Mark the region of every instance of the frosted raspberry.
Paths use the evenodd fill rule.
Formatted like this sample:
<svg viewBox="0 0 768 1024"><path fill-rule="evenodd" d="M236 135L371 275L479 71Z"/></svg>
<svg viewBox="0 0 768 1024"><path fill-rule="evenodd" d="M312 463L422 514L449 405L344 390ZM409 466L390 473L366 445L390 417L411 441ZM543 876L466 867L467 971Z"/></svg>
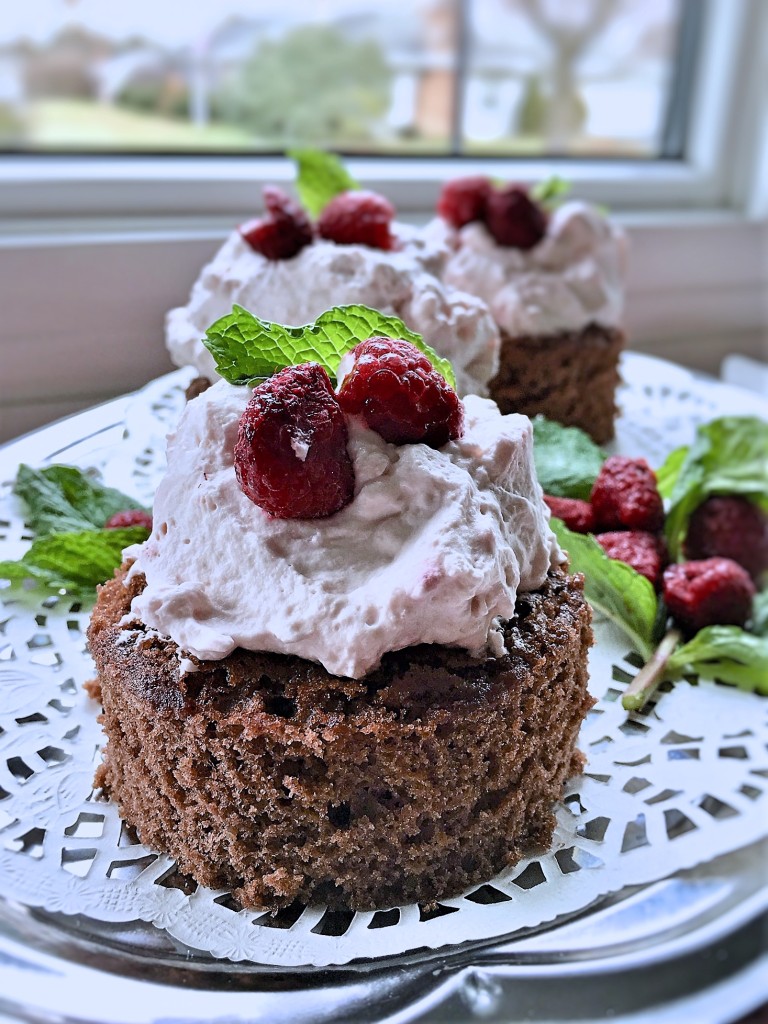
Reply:
<svg viewBox="0 0 768 1024"><path fill-rule="evenodd" d="M256 387L240 421L234 456L235 471L242 491L258 506L277 518L317 518L331 515L353 500L354 470L347 448L346 420L325 370L314 362L286 368Z"/></svg>
<svg viewBox="0 0 768 1024"><path fill-rule="evenodd" d="M593 486L591 500L598 529L606 530L619 529L639 530L655 533L663 529L664 517L663 503L657 488L655 475L645 459L634 459L620 455L613 455L604 462Z"/></svg>
<svg viewBox="0 0 768 1024"><path fill-rule="evenodd" d="M489 179L481 176L469 176L448 181L442 186L437 205L437 213L454 227L459 228L470 222L484 219L488 197L493 189Z"/></svg>
<svg viewBox="0 0 768 1024"><path fill-rule="evenodd" d="M395 213L394 208L384 196L368 191L356 190L341 193L333 198L323 210L317 222L317 227L319 235L338 244L360 244L388 251L393 245L393 238L390 232L390 226Z"/></svg>
<svg viewBox="0 0 768 1024"><path fill-rule="evenodd" d="M704 559L717 556L733 559L749 572L755 582L768 568L768 517L756 504L741 496L719 496L707 498L691 515L684 547L686 557L692 559Z"/></svg>
<svg viewBox="0 0 768 1024"><path fill-rule="evenodd" d="M668 560L667 550L664 540L658 535L642 531L615 531L595 535L595 539L601 546L609 558L621 561L629 565L639 573L647 578L656 589L661 585L662 570Z"/></svg>
<svg viewBox="0 0 768 1024"><path fill-rule="evenodd" d="M422 353L407 341L378 337L363 342L354 349L355 361L339 392L339 400L346 413L361 415L369 427L377 432L387 441L394 444L421 443L437 448L460 436L463 428L463 406L455 391Z"/></svg>
<svg viewBox="0 0 768 1024"><path fill-rule="evenodd" d="M543 208L530 198L527 191L523 186L511 184L500 190L492 190L487 200L485 218L487 228L496 241L501 245L527 250L535 246L545 236L547 225L547 216Z"/></svg>
<svg viewBox="0 0 768 1024"><path fill-rule="evenodd" d="M714 625L729 625L744 626L751 613L753 599L756 591L749 575L740 565L731 559L716 557L703 560L674 564L666 569L663 576L663 594L669 613L686 634L690 635L707 626Z"/></svg>
<svg viewBox="0 0 768 1024"><path fill-rule="evenodd" d="M104 529L119 529L140 526L145 528L151 532L153 523L151 514L141 509L129 509L115 513L107 519L104 525Z"/></svg>
<svg viewBox="0 0 768 1024"><path fill-rule="evenodd" d="M302 207L282 190L274 186L264 186L263 197L266 213L264 217L247 222L239 227L239 231L244 240L256 251L271 260L282 260L291 258L312 241L313 235L310 221Z"/></svg>
<svg viewBox="0 0 768 1024"><path fill-rule="evenodd" d="M544 494L544 500L551 511L552 515L562 520L569 529L575 532L582 533L592 532L595 528L593 511L591 505L587 502L579 499L563 498Z"/></svg>

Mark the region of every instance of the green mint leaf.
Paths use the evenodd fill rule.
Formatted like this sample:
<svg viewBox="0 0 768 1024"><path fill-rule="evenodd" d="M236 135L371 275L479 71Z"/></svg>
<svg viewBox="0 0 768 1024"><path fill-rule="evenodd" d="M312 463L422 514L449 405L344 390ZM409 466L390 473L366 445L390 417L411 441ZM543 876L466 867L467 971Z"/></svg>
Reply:
<svg viewBox="0 0 768 1024"><path fill-rule="evenodd" d="M585 596L594 609L604 614L627 634L638 653L647 661L652 656L657 630L658 608L657 597L650 582L625 563L609 558L593 537L570 531L561 520L552 517L551 525L563 550L568 554L571 572L582 572L585 577Z"/></svg>
<svg viewBox="0 0 768 1024"><path fill-rule="evenodd" d="M13 490L27 505L27 520L37 536L61 532L74 532L103 527L107 519L116 512L139 507L136 501L115 489L106 487L92 476L73 466L54 465L38 470L23 464L19 468Z"/></svg>
<svg viewBox="0 0 768 1024"><path fill-rule="evenodd" d="M121 563L123 548L147 540L148 532L143 526L109 530L86 530L77 532L52 534L35 540L19 561L0 561L0 579L9 581L12 589L31 585L66 590L92 600L95 596L95 587L110 578Z"/></svg>
<svg viewBox="0 0 768 1024"><path fill-rule="evenodd" d="M560 497L589 499L593 483L600 470L606 455L584 431L574 427L565 427L542 416L536 416L533 421L535 464L538 478L546 494Z"/></svg>
<svg viewBox="0 0 768 1024"><path fill-rule="evenodd" d="M669 499L679 476L681 469L687 458L690 448L689 446L683 446L674 450L668 455L663 464L655 473L659 492L664 499Z"/></svg>
<svg viewBox="0 0 768 1024"><path fill-rule="evenodd" d="M254 384L289 366L311 361L322 365L331 377L335 379L342 356L362 341L379 336L408 340L418 348L453 388L457 385L451 362L438 356L422 339L420 335L409 330L399 318L383 314L362 304L333 307L321 314L313 324L291 327L263 320L236 304L232 313L219 319L209 328L203 341L215 360L218 373L231 384L240 385Z"/></svg>
<svg viewBox="0 0 768 1024"><path fill-rule="evenodd" d="M558 175L554 175L534 185L531 190L531 196L542 205L552 207L563 201L566 195L568 195L572 187L571 183L567 181Z"/></svg>
<svg viewBox="0 0 768 1024"><path fill-rule="evenodd" d="M750 628L751 632L760 636L768 636L768 588L757 593L754 599Z"/></svg>
<svg viewBox="0 0 768 1024"><path fill-rule="evenodd" d="M768 695L768 636L757 636L736 626L709 626L699 631L691 640L677 648L668 660L666 676L672 679L693 674L734 684L743 689Z"/></svg>
<svg viewBox="0 0 768 1024"><path fill-rule="evenodd" d="M683 455L680 448L671 454L659 472L670 503L665 529L671 557L679 558L691 514L708 496L737 494L749 498L768 510L768 423L756 417L722 417L698 428L695 441Z"/></svg>
<svg viewBox="0 0 768 1024"><path fill-rule="evenodd" d="M317 217L332 198L342 192L360 188L359 184L351 177L341 161L335 154L313 149L295 149L286 154L294 160L297 166L296 188L302 204L312 217Z"/></svg>

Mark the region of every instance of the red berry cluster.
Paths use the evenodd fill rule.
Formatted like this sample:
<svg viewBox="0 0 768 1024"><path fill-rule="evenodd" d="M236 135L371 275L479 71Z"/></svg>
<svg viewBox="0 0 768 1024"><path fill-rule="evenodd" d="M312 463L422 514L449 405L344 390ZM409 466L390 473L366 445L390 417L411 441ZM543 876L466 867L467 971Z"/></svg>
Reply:
<svg viewBox="0 0 768 1024"><path fill-rule="evenodd" d="M664 524L663 504L656 485L655 475L646 460L614 455L605 461L594 483L589 501L544 497L554 515L563 520L570 529L582 533L594 533L608 556L625 562L647 578L656 588L660 585L662 571L667 562L667 551L661 531Z"/></svg>
<svg viewBox="0 0 768 1024"><path fill-rule="evenodd" d="M666 567L669 558L663 536L664 512L654 473L644 460L612 455L604 464L593 486L589 501L544 496L553 514L575 532L592 533L609 557L625 562L647 578L662 593L670 615L688 636L709 625L724 624L744 625L750 616L755 589L753 581L768 569L768 517L753 503L739 496L712 497L703 502L692 514L683 551L688 561Z"/></svg>
<svg viewBox="0 0 768 1024"><path fill-rule="evenodd" d="M456 229L474 221L481 221L498 244L525 250L533 248L545 235L549 218L543 207L530 197L528 191L523 185L511 183L499 188L494 186L490 179L480 176L451 180L443 186L438 200L437 213Z"/></svg>
<svg viewBox="0 0 768 1024"><path fill-rule="evenodd" d="M240 421L234 453L235 470L241 489L254 503L277 518L320 518L336 513L352 500L354 493L354 468L347 449L348 434L345 413L359 415L387 441L394 444L423 443L436 448L462 435L464 409L455 391L411 343L401 340L374 338L359 344L354 351L354 362L337 395L325 370L315 363L287 367L256 387Z"/></svg>
<svg viewBox="0 0 768 1024"><path fill-rule="evenodd" d="M363 190L343 192L332 199L321 213L316 226L317 233L322 237L338 244L360 244L385 250L392 249L394 240L390 228L396 210L383 196ZM239 227L240 234L250 247L271 260L290 259L313 240L315 231L309 218L301 206L281 189L268 185L263 191L266 216L247 222Z"/></svg>

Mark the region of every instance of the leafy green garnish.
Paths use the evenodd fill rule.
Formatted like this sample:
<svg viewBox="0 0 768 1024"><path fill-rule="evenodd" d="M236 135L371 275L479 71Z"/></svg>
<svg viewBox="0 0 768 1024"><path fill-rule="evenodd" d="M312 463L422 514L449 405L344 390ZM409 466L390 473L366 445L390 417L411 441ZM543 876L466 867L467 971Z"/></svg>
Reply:
<svg viewBox="0 0 768 1024"><path fill-rule="evenodd" d="M566 195L570 192L572 187L571 183L567 181L558 175L553 175L533 186L531 190L531 196L539 203L546 206L552 206L556 205L563 200Z"/></svg>
<svg viewBox="0 0 768 1024"><path fill-rule="evenodd" d="M768 588L758 592L754 599L751 624L751 632L759 636L768 636Z"/></svg>
<svg viewBox="0 0 768 1024"><path fill-rule="evenodd" d="M108 518L120 511L137 507L136 501L115 489L106 487L91 476L72 466L54 465L38 470L23 464L19 468L13 490L27 505L26 520L38 537L52 533L84 531L103 527Z"/></svg>
<svg viewBox="0 0 768 1024"><path fill-rule="evenodd" d="M9 581L12 589L28 589L35 586L67 591L89 599L94 598L94 587L108 579L121 562L123 548L146 539L149 531L141 526L118 529L103 529L104 522L117 512L137 508L137 502L119 491L102 485L92 473L86 473L74 466L52 465L39 470L22 464L18 471L13 491L27 503L26 520L38 536L19 561L0 561L0 579Z"/></svg>
<svg viewBox="0 0 768 1024"><path fill-rule="evenodd" d="M359 188L359 184L351 177L339 158L334 154L314 149L295 149L286 154L297 163L296 188L302 204L312 217L317 217L332 198L342 192Z"/></svg>
<svg viewBox="0 0 768 1024"><path fill-rule="evenodd" d="M606 455L585 432L575 427L567 427L538 415L533 421L534 441L534 456L537 475L545 493L555 496L588 500L595 478L599 472Z"/></svg>
<svg viewBox="0 0 768 1024"><path fill-rule="evenodd" d="M665 676L672 679L695 673L706 678L711 678L734 684L743 689L768 695L768 636L758 636L736 626L722 626L716 625L703 628L688 642L678 647L667 661Z"/></svg>
<svg viewBox="0 0 768 1024"><path fill-rule="evenodd" d="M628 635L638 653L646 660L650 659L657 635L658 601L651 583L627 564L610 558L593 537L571 532L560 519L552 517L551 525L561 546L568 554L571 572L582 572L585 577L585 596L594 609L607 616Z"/></svg>
<svg viewBox="0 0 768 1024"><path fill-rule="evenodd" d="M756 417L722 417L698 428L696 440L690 447L673 451L658 473L661 493L671 501L665 527L671 558L679 558L691 514L708 497L714 495L743 495L768 510L768 423Z"/></svg>
<svg viewBox="0 0 768 1024"><path fill-rule="evenodd" d="M92 600L95 586L109 579L121 562L123 548L144 541L149 532L142 527L57 533L37 539L19 561L0 561L0 579L9 580L12 589L40 586L56 590L62 589Z"/></svg>
<svg viewBox="0 0 768 1024"><path fill-rule="evenodd" d="M242 385L253 384L288 366L313 361L324 367L331 377L335 377L343 355L362 341L379 336L407 340L416 346L430 361L435 369L455 388L455 376L449 361L438 356L422 339L420 335L409 330L399 318L383 314L362 304L333 307L321 314L313 324L291 327L263 320L236 304L232 313L219 319L208 329L203 343L213 356L218 373L231 384Z"/></svg>

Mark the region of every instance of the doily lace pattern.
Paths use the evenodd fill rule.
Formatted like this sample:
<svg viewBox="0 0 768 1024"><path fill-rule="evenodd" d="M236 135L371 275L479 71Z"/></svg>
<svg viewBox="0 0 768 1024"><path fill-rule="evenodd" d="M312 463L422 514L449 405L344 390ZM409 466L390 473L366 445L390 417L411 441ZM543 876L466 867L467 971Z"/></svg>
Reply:
<svg viewBox="0 0 768 1024"><path fill-rule="evenodd" d="M666 686L641 713L628 715L621 709L620 696L640 662L610 623L596 623L597 644L591 655L591 688L598 701L581 730L580 746L589 759L584 776L570 782L559 810L553 848L436 907L405 906L356 914L298 905L273 915L240 909L228 893L206 890L180 874L171 860L146 848L91 785L103 742L95 705L81 688L94 671L84 643L89 611L66 595L41 599L9 597L0 605L0 895L29 906L110 922L147 921L165 930L180 943L216 957L290 967L322 966L498 937L585 909L606 894L652 881L752 843L768 832L768 700L707 681ZM694 424L728 412L745 413L744 393L708 387L672 367L668 378L659 379L658 361L629 357L616 447L659 462L669 450L691 439ZM152 384L127 404L123 437L104 445L104 438L78 443L52 460L100 466L106 480L148 501L163 467L164 436L179 416L187 374L181 371ZM32 538L9 488L16 468L9 448L0 495L0 557L17 557Z"/></svg>

